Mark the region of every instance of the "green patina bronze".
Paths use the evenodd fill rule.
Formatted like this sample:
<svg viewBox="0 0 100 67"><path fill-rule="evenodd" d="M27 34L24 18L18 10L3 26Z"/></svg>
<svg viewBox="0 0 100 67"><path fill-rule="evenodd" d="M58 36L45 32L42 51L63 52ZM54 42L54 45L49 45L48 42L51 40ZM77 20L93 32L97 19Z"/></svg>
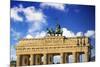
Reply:
<svg viewBox="0 0 100 67"><path fill-rule="evenodd" d="M58 24L56 24L56 28L55 31L51 28L47 28L47 34L53 35L58 34L56 35L61 34L61 36L63 32L60 25Z"/></svg>
<svg viewBox="0 0 100 67"><path fill-rule="evenodd" d="M64 32L61 30L61 26L58 24L56 24L56 28L55 33L58 34L62 34Z"/></svg>

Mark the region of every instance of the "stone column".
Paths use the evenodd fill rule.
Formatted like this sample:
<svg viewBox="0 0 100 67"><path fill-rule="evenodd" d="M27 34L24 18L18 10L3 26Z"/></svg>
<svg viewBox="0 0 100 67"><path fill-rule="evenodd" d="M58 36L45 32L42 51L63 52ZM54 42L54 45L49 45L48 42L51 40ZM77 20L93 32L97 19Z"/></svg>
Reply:
<svg viewBox="0 0 100 67"><path fill-rule="evenodd" d="M20 55L17 55L17 66L20 66Z"/></svg>
<svg viewBox="0 0 100 67"><path fill-rule="evenodd" d="M85 62L88 62L89 60L89 53L87 52L85 52Z"/></svg>
<svg viewBox="0 0 100 67"><path fill-rule="evenodd" d="M22 66L26 66L30 65L29 59L29 55L23 55L22 58Z"/></svg>
<svg viewBox="0 0 100 67"><path fill-rule="evenodd" d="M80 53L76 53L76 62L80 62Z"/></svg>
<svg viewBox="0 0 100 67"><path fill-rule="evenodd" d="M73 54L73 62L76 63L77 61L77 59L76 52L71 53Z"/></svg>
<svg viewBox="0 0 100 67"><path fill-rule="evenodd" d="M47 64L47 54L44 54L43 56L44 60L43 58L43 64Z"/></svg>
<svg viewBox="0 0 100 67"><path fill-rule="evenodd" d="M35 55L35 63L36 65L40 65L41 63L41 56L39 55Z"/></svg>
<svg viewBox="0 0 100 67"><path fill-rule="evenodd" d="M67 63L68 61L68 55L69 54L65 53L64 58L64 63Z"/></svg>
<svg viewBox="0 0 100 67"><path fill-rule="evenodd" d="M52 55L49 54L47 58L48 62L47 60L48 64L53 64L53 55L51 54Z"/></svg>
<svg viewBox="0 0 100 67"><path fill-rule="evenodd" d="M38 65L38 58L37 60L38 55L35 55L35 64Z"/></svg>
<svg viewBox="0 0 100 67"><path fill-rule="evenodd" d="M60 53L61 59L60 64L63 64L64 62L64 54L62 53Z"/></svg>
<svg viewBox="0 0 100 67"><path fill-rule="evenodd" d="M33 65L34 63L34 55L32 53L30 56L30 65Z"/></svg>

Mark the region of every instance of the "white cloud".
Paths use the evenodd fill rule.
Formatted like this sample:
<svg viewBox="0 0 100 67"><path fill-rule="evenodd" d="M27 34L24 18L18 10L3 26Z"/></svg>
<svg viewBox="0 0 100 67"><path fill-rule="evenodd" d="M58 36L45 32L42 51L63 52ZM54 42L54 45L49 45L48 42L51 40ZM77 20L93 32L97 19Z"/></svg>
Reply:
<svg viewBox="0 0 100 67"><path fill-rule="evenodd" d="M46 32L44 31L40 32L37 32L36 36L34 37L37 38L42 38L46 36Z"/></svg>
<svg viewBox="0 0 100 67"><path fill-rule="evenodd" d="M65 5L60 3L41 3L41 5L40 5L42 8L46 8L50 7L54 8L58 10L64 11L65 9Z"/></svg>
<svg viewBox="0 0 100 67"><path fill-rule="evenodd" d="M19 14L20 11L21 13L22 9L17 7L13 7L12 9L11 7L11 18L16 21L21 21L22 23L23 19Z"/></svg>
<svg viewBox="0 0 100 67"><path fill-rule="evenodd" d="M42 32L36 32L29 34L27 34L25 38L42 38L46 36L46 32L44 31L40 31Z"/></svg>
<svg viewBox="0 0 100 67"><path fill-rule="evenodd" d="M46 22L45 18L46 20L46 17L43 13L41 9L37 10L36 10L34 6L29 6L31 7L24 8L23 13L24 11L25 16L27 21L32 22L44 22L45 23Z"/></svg>
<svg viewBox="0 0 100 67"><path fill-rule="evenodd" d="M32 6L31 6L24 8L23 5L20 4L19 7L15 7L11 8L11 18L15 19L13 20L23 21L23 16L20 16L19 14L20 12L24 13L24 15L26 19L26 21L33 22L42 22L40 21L45 22L47 21L45 19L46 17L43 13L41 9L38 9L38 10L34 8L36 7Z"/></svg>
<svg viewBox="0 0 100 67"><path fill-rule="evenodd" d="M38 23L33 23L29 25L28 33L30 34L35 33L38 31L38 32L42 30L41 29L47 24L45 23L40 23L36 22Z"/></svg>
<svg viewBox="0 0 100 67"><path fill-rule="evenodd" d="M77 32L76 36L83 36L83 32Z"/></svg>
<svg viewBox="0 0 100 67"><path fill-rule="evenodd" d="M23 12L24 12L26 19L26 21L31 22L29 27L30 27L28 31L30 33L32 33L36 31L40 31L41 30L43 26L47 24L46 22L46 18L47 18L42 11L43 10L38 9L40 10L36 10L35 7L31 6L30 7L24 8Z"/></svg>
<svg viewBox="0 0 100 67"><path fill-rule="evenodd" d="M84 35L88 37L93 37L94 39L95 35L95 31L91 30L88 30Z"/></svg>
<svg viewBox="0 0 100 67"><path fill-rule="evenodd" d="M25 38L29 39L32 38L33 38L33 36L29 34L28 35L27 34Z"/></svg>
<svg viewBox="0 0 100 67"><path fill-rule="evenodd" d="M20 32L16 32L12 27L11 29L11 35L13 38L13 40L17 40L21 38L21 33Z"/></svg>
<svg viewBox="0 0 100 67"><path fill-rule="evenodd" d="M43 26L47 25L46 20L47 16L45 15L41 9L37 9L33 6L25 7L24 9L23 5L20 4L19 7L15 7L11 8L11 18L13 18L13 19L18 21L27 22L29 26L28 34L29 33L30 34L35 32L36 31L42 31L40 30L44 27ZM19 14L19 12L24 14L22 15L24 16L19 16L18 12ZM25 18L25 20L22 19Z"/></svg>
<svg viewBox="0 0 100 67"><path fill-rule="evenodd" d="M84 36L95 38L95 31L93 30L87 30L87 32L85 33L81 32L77 32L76 35L73 31L66 29L68 28L62 28L63 32L63 36L69 37L73 37Z"/></svg>
<svg viewBox="0 0 100 67"><path fill-rule="evenodd" d="M63 32L63 36L70 37L75 37L75 34L71 31L66 28L62 28Z"/></svg>

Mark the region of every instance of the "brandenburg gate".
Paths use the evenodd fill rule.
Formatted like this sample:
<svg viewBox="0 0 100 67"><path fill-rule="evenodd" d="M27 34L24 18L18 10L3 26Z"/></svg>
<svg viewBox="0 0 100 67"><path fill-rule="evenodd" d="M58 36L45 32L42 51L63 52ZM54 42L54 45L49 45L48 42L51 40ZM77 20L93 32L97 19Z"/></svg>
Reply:
<svg viewBox="0 0 100 67"><path fill-rule="evenodd" d="M60 57L60 62L59 62L60 64L69 63L69 56L72 55L72 56L73 63L77 63L80 62L80 55L83 54L84 54L84 62L88 62L89 60L90 51L89 46L90 46L89 39L89 38L84 36L82 37L68 37L62 36L63 31L61 30L60 25L57 25L55 33L52 29L47 29L47 36L46 36L43 38L35 38L25 39L21 39L16 47L16 50L17 62L16 66L28 66L37 65L50 64L54 64L53 59L54 56L59 55Z"/></svg>

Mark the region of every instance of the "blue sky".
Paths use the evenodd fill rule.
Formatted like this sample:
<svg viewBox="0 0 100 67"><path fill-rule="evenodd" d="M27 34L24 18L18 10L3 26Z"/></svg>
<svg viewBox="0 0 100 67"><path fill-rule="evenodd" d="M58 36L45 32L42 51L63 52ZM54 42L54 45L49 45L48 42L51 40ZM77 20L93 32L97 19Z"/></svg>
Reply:
<svg viewBox="0 0 100 67"><path fill-rule="evenodd" d="M31 2L17 1L11 1L11 24L10 22L11 28L11 34L10 38L11 46L16 45L18 43L19 39L24 38L30 36L30 35L34 37L34 38L43 37L46 35L46 30L47 26L49 29L49 27L55 29L56 22L57 23L59 23L61 25L62 29L64 32L63 31L63 36L69 37L84 36L82 35L90 37L92 41L91 42L94 46L95 44L95 6L83 5L66 4L50 3Z"/></svg>

